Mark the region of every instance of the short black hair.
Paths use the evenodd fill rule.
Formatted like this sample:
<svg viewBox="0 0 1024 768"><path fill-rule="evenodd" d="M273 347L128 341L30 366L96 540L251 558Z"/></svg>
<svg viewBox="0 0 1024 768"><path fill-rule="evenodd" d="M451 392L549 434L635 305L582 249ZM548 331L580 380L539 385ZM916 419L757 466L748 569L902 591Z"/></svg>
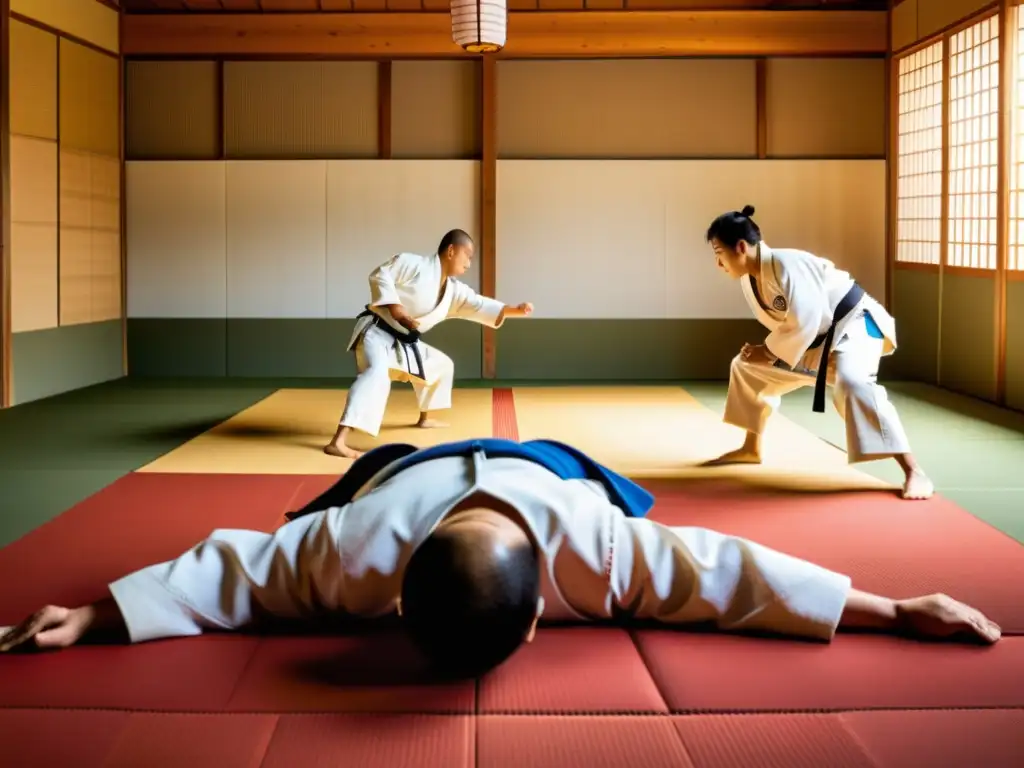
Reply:
<svg viewBox="0 0 1024 768"><path fill-rule="evenodd" d="M752 218L756 209L751 205L747 205L740 211L734 211L721 214L712 222L707 231L705 239L709 242L716 238L726 248L735 249L741 240L757 246L762 240L760 229Z"/></svg>
<svg viewBox="0 0 1024 768"><path fill-rule="evenodd" d="M439 244L437 253L442 256L450 246L460 247L472 245L473 241L472 237L465 231L461 229L453 229L446 233Z"/></svg>
<svg viewBox="0 0 1024 768"><path fill-rule="evenodd" d="M413 642L442 677L463 679L479 677L502 663L516 651L525 640L536 616L540 589L540 570L537 552L529 540L510 547L481 542L480 537L441 530L428 537L413 554L403 576L402 589L402 621Z"/></svg>

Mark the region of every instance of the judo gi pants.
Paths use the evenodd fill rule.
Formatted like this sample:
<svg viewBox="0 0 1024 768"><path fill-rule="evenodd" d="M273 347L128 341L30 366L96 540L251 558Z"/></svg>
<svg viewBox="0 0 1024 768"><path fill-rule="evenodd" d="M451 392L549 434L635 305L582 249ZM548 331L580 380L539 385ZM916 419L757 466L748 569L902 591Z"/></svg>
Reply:
<svg viewBox="0 0 1024 768"><path fill-rule="evenodd" d="M896 410L888 398L885 388L878 384L877 375L884 341L869 334L862 315L848 325L844 334L833 346L828 381L833 391L833 403L845 422L848 459L850 463L876 460L910 452L909 442ZM724 421L752 433L762 435L769 417L780 405L782 396L803 387L813 387L821 353L820 349L808 351L796 369L791 369L780 363L775 365L752 364L738 356L731 362L730 379Z"/></svg>
<svg viewBox="0 0 1024 768"><path fill-rule="evenodd" d="M370 326L357 343L355 351L359 373L349 390L346 405L339 424L367 433L375 437L379 434L390 393L392 381L404 381L413 385L420 412L450 409L454 376L454 364L450 357L423 342L418 343L425 371L423 379L409 373L409 368L416 370L415 357L407 363L404 353L391 336L378 328Z"/></svg>

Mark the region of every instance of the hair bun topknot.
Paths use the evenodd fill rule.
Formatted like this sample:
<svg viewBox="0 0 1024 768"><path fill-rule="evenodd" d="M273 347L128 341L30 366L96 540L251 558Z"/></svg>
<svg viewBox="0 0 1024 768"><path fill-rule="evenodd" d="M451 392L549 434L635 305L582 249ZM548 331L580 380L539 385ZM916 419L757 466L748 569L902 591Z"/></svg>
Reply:
<svg viewBox="0 0 1024 768"><path fill-rule="evenodd" d="M750 205L745 205L742 210L741 213L742 216L749 218L753 216L755 212L754 206Z"/></svg>

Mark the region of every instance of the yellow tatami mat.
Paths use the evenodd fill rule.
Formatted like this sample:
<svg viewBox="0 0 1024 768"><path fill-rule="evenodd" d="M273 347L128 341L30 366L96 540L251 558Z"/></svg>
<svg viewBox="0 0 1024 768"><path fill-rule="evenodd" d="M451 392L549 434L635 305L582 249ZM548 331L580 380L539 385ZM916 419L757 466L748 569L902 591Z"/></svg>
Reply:
<svg viewBox="0 0 1024 768"><path fill-rule="evenodd" d="M205 433L142 468L143 472L188 473L291 474L342 474L353 462L324 454L321 449L334 433L348 393L344 390L282 389ZM389 442L403 442L421 446L492 435L492 394L490 389L456 389L453 394L453 410L437 414L450 425L443 429L420 429L413 427L419 414L414 394L407 386L392 390L381 434L375 439L359 434L353 437L352 446L364 450Z"/></svg>
<svg viewBox="0 0 1024 768"><path fill-rule="evenodd" d="M699 464L742 445L743 431L723 423L719 414L715 414L679 387L637 387L521 388L514 390L520 440L548 438L571 444L615 470L635 478L734 478L760 485L800 490L881 489L890 486L848 465L846 454L776 412L770 420L764 439L764 463L757 466L703 467Z"/></svg>

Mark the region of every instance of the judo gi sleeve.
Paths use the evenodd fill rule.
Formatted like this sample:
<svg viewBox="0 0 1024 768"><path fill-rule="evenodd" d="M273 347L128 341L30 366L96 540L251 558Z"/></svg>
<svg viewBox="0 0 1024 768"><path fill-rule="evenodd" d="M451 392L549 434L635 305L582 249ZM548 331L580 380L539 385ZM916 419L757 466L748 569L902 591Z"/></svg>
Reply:
<svg viewBox="0 0 1024 768"><path fill-rule="evenodd" d="M491 328L499 328L503 323L502 313L505 307L504 303L494 299L480 295L467 285L460 281L452 280L455 290L448 314L449 318L469 320Z"/></svg>
<svg viewBox="0 0 1024 768"><path fill-rule="evenodd" d="M377 267L369 276L369 281L371 296L370 306L387 306L401 303L397 291L397 286L403 284L415 276L416 257L409 254L398 254L387 262Z"/></svg>
<svg viewBox="0 0 1024 768"><path fill-rule="evenodd" d="M672 624L711 622L725 631L761 631L829 642L834 635L844 611L851 584L849 577L736 536L696 527L668 527L646 519L625 521L630 533L616 546L612 590L617 608L638 618Z"/></svg>
<svg viewBox="0 0 1024 768"><path fill-rule="evenodd" d="M314 549L325 531L322 513L300 518L269 533L246 530L218 530L176 559L143 568L110 584L109 589L122 614L131 642L136 643L164 638L200 635L205 630L236 630L251 624L257 612L266 615L286 617L301 617L312 612L313 601L307 579L302 576L302 564L309 559L307 550Z"/></svg>

